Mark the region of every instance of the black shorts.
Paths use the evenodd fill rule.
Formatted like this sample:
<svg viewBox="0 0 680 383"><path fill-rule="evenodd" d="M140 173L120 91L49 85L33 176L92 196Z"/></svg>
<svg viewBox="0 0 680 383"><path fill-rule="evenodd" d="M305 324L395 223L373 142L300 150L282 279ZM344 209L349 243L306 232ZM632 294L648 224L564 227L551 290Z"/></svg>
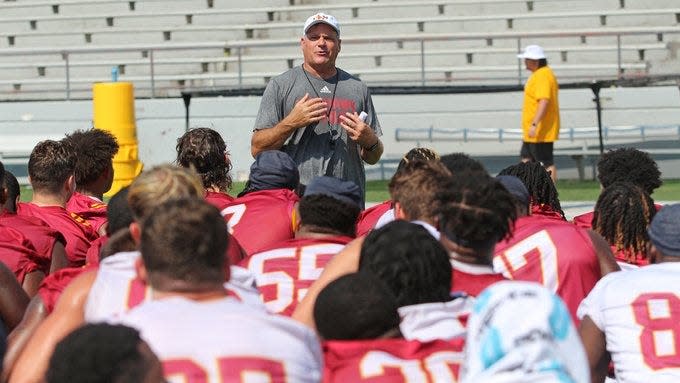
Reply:
<svg viewBox="0 0 680 383"><path fill-rule="evenodd" d="M553 142L531 143L523 142L520 154L523 159L529 159L535 162L540 162L545 167L554 165L553 152Z"/></svg>

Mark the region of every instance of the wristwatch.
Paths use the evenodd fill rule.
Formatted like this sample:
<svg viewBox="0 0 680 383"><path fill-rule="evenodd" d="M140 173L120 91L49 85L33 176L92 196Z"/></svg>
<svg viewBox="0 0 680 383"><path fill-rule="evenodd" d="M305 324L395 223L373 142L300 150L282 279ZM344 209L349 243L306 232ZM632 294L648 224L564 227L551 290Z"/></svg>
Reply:
<svg viewBox="0 0 680 383"><path fill-rule="evenodd" d="M372 152L379 146L380 141L378 138L375 143L372 145L368 147L364 147L363 149L367 151Z"/></svg>

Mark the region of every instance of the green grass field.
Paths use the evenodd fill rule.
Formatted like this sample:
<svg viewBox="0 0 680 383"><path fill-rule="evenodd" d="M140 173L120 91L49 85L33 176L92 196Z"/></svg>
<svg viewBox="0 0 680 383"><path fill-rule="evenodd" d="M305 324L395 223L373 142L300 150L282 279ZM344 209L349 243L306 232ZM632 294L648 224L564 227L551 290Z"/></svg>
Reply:
<svg viewBox="0 0 680 383"><path fill-rule="evenodd" d="M594 181L560 180L557 185L560 201L596 201L600 191L599 183ZM663 185L652 194L655 201L680 201L680 180L665 180ZM369 202L381 202L390 198L387 189L388 180L382 181L367 181L367 196L366 200ZM32 193L30 188L26 187L22 187L22 201L30 201ZM231 194L235 195L243 189L245 182L235 182Z"/></svg>

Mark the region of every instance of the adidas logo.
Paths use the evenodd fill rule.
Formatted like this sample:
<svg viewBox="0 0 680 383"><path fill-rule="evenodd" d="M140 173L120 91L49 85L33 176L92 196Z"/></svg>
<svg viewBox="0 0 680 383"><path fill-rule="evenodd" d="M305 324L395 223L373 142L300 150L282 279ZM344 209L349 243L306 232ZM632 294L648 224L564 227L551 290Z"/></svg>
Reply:
<svg viewBox="0 0 680 383"><path fill-rule="evenodd" d="M327 86L323 86L323 88L321 88L320 93L331 93L331 92Z"/></svg>

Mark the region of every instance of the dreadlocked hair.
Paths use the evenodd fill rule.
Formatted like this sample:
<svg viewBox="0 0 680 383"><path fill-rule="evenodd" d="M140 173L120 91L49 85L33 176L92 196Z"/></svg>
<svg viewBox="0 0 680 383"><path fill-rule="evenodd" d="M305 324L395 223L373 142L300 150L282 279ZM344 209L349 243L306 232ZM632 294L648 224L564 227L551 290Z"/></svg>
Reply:
<svg viewBox="0 0 680 383"><path fill-rule="evenodd" d="M459 176L448 179L446 184L436 198L437 203L440 207L439 221L440 229L447 237L461 246L472 249L479 250L489 246L494 246L496 242L507 237L512 231L517 215L514 198L501 183L488 176L481 176L476 172L462 172Z"/></svg>
<svg viewBox="0 0 680 383"><path fill-rule="evenodd" d="M398 165L396 172L398 172L404 168L408 164L416 160L427 161L436 160L440 160L440 157L438 153L432 149L420 147L417 147L410 150L403 156Z"/></svg>
<svg viewBox="0 0 680 383"><path fill-rule="evenodd" d="M498 175L512 175L517 177L523 182L530 194L532 204L547 205L553 210L559 213L563 219L567 219L561 207L556 187L547 170L539 162L525 162L512 165L500 171Z"/></svg>
<svg viewBox="0 0 680 383"><path fill-rule="evenodd" d="M661 186L662 182L660 178L661 174L656 163L648 153L632 148L617 148L609 151L603 154L597 165L599 182L605 188L616 182L630 182L640 187L651 195L655 189Z"/></svg>
<svg viewBox="0 0 680 383"><path fill-rule="evenodd" d="M647 245L650 241L647 230L656 212L653 200L642 188L630 182L616 182L602 191L596 203L592 224L593 229L618 251L622 253L627 261L635 261L640 254L646 260Z"/></svg>

